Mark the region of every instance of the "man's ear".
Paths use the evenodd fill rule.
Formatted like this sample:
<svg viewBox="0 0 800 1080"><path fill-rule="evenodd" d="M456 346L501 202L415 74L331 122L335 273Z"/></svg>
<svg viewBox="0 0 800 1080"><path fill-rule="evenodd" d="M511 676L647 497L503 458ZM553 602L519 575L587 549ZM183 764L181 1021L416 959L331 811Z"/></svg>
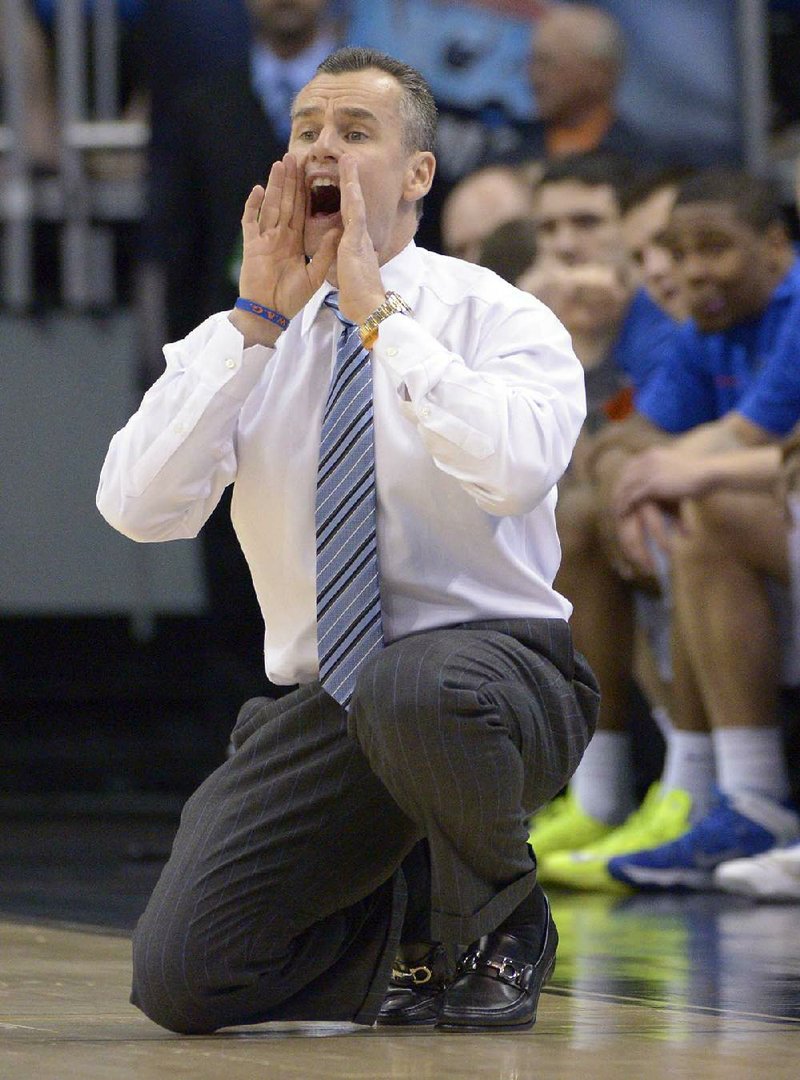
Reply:
<svg viewBox="0 0 800 1080"><path fill-rule="evenodd" d="M433 153L425 151L417 151L413 155L409 163L403 190L403 197L408 202L417 202L429 192L434 178L436 163Z"/></svg>
<svg viewBox="0 0 800 1080"><path fill-rule="evenodd" d="M786 227L780 222L775 221L768 225L763 235L767 251L777 265L782 263L791 247L791 241Z"/></svg>

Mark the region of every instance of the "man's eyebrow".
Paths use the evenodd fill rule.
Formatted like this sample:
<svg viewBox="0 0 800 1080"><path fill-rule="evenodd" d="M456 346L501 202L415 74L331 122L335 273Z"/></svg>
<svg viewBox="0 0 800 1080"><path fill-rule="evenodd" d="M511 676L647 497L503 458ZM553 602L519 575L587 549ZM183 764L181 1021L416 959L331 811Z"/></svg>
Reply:
<svg viewBox="0 0 800 1080"><path fill-rule="evenodd" d="M292 119L306 118L319 113L323 111L319 106L307 106L295 110L292 115Z"/></svg>
<svg viewBox="0 0 800 1080"><path fill-rule="evenodd" d="M346 116L352 119L361 119L376 122L377 118L374 113L367 109L362 107L353 106L343 107L338 111L342 113Z"/></svg>
<svg viewBox="0 0 800 1080"><path fill-rule="evenodd" d="M368 109L356 106L344 106L336 110L337 114L342 114L350 119L359 119L377 122L377 117ZM306 119L324 112L322 106L310 105L297 109L292 116L292 120L302 119Z"/></svg>

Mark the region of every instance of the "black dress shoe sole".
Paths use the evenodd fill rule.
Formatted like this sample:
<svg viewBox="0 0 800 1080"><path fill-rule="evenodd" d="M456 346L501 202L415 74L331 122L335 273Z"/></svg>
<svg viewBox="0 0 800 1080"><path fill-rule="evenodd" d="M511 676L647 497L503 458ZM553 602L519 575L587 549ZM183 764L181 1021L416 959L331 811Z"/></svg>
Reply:
<svg viewBox="0 0 800 1080"><path fill-rule="evenodd" d="M437 1023L437 1017L415 1018L398 1017L396 1018L385 1018L379 1016L376 1022L377 1026L384 1027L412 1027L419 1028L426 1027L433 1028Z"/></svg>
<svg viewBox="0 0 800 1080"><path fill-rule="evenodd" d="M536 1016L520 1024L513 1024L474 1025L437 1023L435 1030L450 1034L452 1033L475 1034L504 1033L517 1033L529 1030L534 1026Z"/></svg>

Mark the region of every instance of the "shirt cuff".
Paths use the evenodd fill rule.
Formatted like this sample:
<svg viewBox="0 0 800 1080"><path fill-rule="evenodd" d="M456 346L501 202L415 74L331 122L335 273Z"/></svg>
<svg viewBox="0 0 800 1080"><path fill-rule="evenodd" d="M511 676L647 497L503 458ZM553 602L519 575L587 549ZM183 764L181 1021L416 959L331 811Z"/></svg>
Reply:
<svg viewBox="0 0 800 1080"><path fill-rule="evenodd" d="M230 321L224 312L213 316L189 335L185 340L190 352L199 345L199 350L191 365L194 369L201 384L214 392L220 392L239 401L245 400L261 377L266 364L274 353L274 348L256 344L245 350L243 335ZM195 335L201 336L199 341L191 341ZM174 346L166 346L168 350Z"/></svg>
<svg viewBox="0 0 800 1080"><path fill-rule="evenodd" d="M388 372L401 399L417 404L422 401L439 382L447 369L453 361L452 355L425 329L411 317L401 313L395 313L380 323L378 336L373 351Z"/></svg>

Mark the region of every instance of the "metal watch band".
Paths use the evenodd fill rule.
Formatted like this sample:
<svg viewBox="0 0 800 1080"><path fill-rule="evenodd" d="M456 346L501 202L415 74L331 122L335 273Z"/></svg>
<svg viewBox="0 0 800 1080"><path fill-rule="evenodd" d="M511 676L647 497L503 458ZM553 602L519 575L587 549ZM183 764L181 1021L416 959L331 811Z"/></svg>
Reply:
<svg viewBox="0 0 800 1080"><path fill-rule="evenodd" d="M359 325L359 333L363 346L368 349L373 346L377 337L379 324L394 313L412 314L412 310L403 298L393 291L388 291L384 302Z"/></svg>

